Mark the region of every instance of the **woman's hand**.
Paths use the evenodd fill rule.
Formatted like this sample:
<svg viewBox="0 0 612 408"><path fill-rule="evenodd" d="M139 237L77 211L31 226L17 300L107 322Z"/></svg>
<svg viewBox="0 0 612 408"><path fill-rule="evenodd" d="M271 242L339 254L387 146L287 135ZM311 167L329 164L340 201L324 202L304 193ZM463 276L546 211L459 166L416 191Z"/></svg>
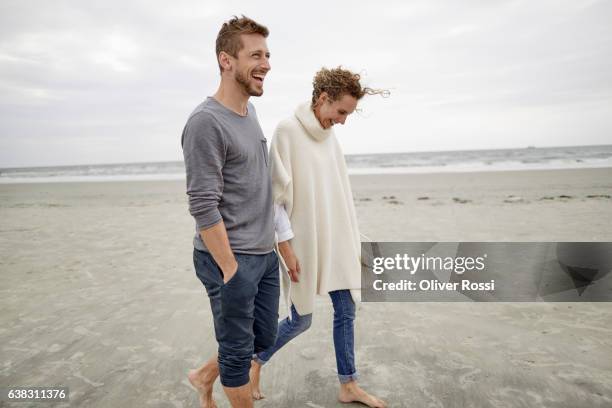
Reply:
<svg viewBox="0 0 612 408"><path fill-rule="evenodd" d="M295 255L291 245L289 241L284 241L278 243L280 253L288 269L288 273L292 282L299 282L299 278L300 268L298 259Z"/></svg>

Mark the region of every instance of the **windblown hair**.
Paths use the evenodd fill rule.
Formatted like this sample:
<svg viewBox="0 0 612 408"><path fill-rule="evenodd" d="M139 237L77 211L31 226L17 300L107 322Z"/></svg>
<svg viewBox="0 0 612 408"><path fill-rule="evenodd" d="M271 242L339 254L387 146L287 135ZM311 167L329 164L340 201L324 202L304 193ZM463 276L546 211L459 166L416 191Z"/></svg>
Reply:
<svg viewBox="0 0 612 408"><path fill-rule="evenodd" d="M243 15L242 17L233 16L233 18L223 24L217 36L216 43L216 52L217 60L221 52L225 52L235 58L237 58L238 53L244 46L241 40L240 36L244 34L259 34L266 38L268 37L269 31L266 27ZM223 70L220 64L219 65L221 73Z"/></svg>
<svg viewBox="0 0 612 408"><path fill-rule="evenodd" d="M366 95L372 95L379 94L384 97L389 96L389 91L370 88L361 86L360 82L361 76L339 66L330 70L324 67L317 72L313 80L313 89L311 106L314 106L320 95L325 91L332 101L337 101L347 94L359 100Z"/></svg>

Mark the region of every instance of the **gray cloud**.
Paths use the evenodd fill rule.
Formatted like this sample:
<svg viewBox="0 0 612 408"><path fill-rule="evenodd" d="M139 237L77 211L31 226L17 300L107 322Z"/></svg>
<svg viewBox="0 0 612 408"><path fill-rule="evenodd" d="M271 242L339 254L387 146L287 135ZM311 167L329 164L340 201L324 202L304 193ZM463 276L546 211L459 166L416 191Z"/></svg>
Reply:
<svg viewBox="0 0 612 408"><path fill-rule="evenodd" d="M216 90L218 75L214 54L214 39L221 23L233 14L246 14L269 26L273 68L267 80L265 96L254 100L265 133L270 136L277 122L290 113L298 102L308 98L311 78L319 67L341 64L364 74L365 84L392 90L391 99L371 98L362 101L363 112L336 130L346 153L607 143L612 127L612 59L612 3L604 1L496 1L422 2L347 2L270 3L187 1L175 4L159 1L120 2L42 1L7 1L0 6L0 167L130 161L181 160L179 137L186 117L196 104Z"/></svg>

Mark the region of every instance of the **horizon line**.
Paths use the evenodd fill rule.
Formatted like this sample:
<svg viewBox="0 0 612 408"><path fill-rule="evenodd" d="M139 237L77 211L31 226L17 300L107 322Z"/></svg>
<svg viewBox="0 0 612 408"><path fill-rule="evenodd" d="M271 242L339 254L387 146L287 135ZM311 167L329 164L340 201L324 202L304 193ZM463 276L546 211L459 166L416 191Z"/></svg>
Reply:
<svg viewBox="0 0 612 408"><path fill-rule="evenodd" d="M434 153L453 152L457 153L462 152L487 151L496 151L524 149L534 149L580 147L599 147L612 146L612 144L589 144L585 145L567 145L539 146L531 145L520 147L488 148L482 148L455 150L451 149L447 150L421 150L413 151L391 152L357 153L344 154L344 156L356 156L379 155L413 154L418 153ZM95 163L67 164L53 164L28 166L4 167L0 167L0 170L8 170L27 169L69 167L94 166L132 165L145 164L150 164L171 163L180 162L183 160L161 160L157 161L141 161L119 162Z"/></svg>

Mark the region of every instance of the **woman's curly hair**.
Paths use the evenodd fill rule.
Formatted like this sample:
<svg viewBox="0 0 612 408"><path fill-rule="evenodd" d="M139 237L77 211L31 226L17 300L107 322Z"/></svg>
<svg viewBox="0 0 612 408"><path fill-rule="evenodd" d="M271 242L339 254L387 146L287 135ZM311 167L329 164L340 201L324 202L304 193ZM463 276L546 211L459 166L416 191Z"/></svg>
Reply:
<svg viewBox="0 0 612 408"><path fill-rule="evenodd" d="M324 67L316 73L313 79L312 106L314 106L319 97L323 92L327 93L332 101L337 101L347 94L359 100L366 94L370 95L379 94L385 97L389 95L389 91L374 89L367 87L362 87L360 83L361 76L339 66L330 70Z"/></svg>

